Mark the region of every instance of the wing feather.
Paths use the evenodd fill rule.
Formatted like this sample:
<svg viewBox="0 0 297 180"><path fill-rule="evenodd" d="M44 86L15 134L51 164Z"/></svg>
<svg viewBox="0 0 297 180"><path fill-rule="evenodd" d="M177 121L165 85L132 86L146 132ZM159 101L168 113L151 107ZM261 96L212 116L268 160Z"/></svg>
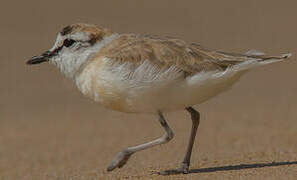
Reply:
<svg viewBox="0 0 297 180"><path fill-rule="evenodd" d="M118 62L123 62L133 61L137 64L140 64L144 61L148 61L165 69L174 66L181 70L186 74L194 74L203 71L223 71L230 67L248 60L260 60L265 58L264 55L254 55L230 53L222 52L207 48L195 43L187 43L181 40L172 38L162 38L155 36L128 34L123 34L110 45L105 48L103 55Z"/></svg>

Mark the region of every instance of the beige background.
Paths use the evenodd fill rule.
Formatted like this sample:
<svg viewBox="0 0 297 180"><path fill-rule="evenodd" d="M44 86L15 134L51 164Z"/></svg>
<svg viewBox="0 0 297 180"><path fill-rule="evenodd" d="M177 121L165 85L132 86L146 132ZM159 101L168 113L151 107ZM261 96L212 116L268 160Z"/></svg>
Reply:
<svg viewBox="0 0 297 180"><path fill-rule="evenodd" d="M296 81L297 71L296 55L297 31L297 2L289 0L278 1L266 0L240 0L218 1L176 0L74 1L60 1L56 0L46 1L2 1L0 7L1 36L0 73L0 179L110 179L114 178L149 179L192 179L297 179L297 173L297 94L297 85ZM63 77L54 66L46 64L30 67L24 65L27 59L42 52L51 46L55 39L57 33L64 26L76 22L92 23L107 27L117 32L130 32L173 36L189 41L198 42L206 46L226 51L237 52L244 52L252 48L272 54L291 52L294 54L290 61L259 68L252 71L245 76L229 91L202 105L196 107L202 114L201 124L193 151L192 174L162 177L151 175L152 171L164 170L174 168L183 158L191 124L188 114L183 111L165 114L175 133L175 139L168 144L135 154L124 168L108 173L104 170L116 153L124 147L144 142L160 136L163 132L154 116L126 114L106 110L80 95L70 80Z"/></svg>

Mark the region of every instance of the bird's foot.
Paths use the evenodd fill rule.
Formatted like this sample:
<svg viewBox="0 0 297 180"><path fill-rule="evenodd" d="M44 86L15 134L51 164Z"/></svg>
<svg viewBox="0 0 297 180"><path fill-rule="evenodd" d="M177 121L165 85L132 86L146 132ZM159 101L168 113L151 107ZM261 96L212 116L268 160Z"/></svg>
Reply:
<svg viewBox="0 0 297 180"><path fill-rule="evenodd" d="M189 165L185 163L181 163L179 168L175 169L162 171L157 174L162 175L166 175L181 174L188 174L189 172Z"/></svg>
<svg viewBox="0 0 297 180"><path fill-rule="evenodd" d="M117 154L114 158L109 166L108 165L107 171L111 171L115 169L116 168L120 168L124 166L127 162L130 157L133 153L127 150L123 150Z"/></svg>

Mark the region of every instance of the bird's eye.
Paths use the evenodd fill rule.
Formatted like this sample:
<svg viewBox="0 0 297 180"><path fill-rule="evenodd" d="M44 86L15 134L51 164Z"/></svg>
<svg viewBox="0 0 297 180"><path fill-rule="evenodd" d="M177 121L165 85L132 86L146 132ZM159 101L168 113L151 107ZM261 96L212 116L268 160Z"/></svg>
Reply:
<svg viewBox="0 0 297 180"><path fill-rule="evenodd" d="M68 47L72 46L76 41L72 39L65 39L63 43L63 46Z"/></svg>

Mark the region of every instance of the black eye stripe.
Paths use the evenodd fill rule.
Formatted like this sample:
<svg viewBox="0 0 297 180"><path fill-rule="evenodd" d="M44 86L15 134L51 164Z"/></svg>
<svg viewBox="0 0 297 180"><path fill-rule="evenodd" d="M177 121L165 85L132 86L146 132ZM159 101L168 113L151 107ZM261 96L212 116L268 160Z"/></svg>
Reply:
<svg viewBox="0 0 297 180"><path fill-rule="evenodd" d="M63 46L68 47L72 46L76 41L72 39L65 39L63 43Z"/></svg>
<svg viewBox="0 0 297 180"><path fill-rule="evenodd" d="M56 56L63 48L65 45L65 47L69 47L75 43L76 41L72 39L65 39L62 46L58 47L51 52L47 51L49 52L44 53L45 56L50 57Z"/></svg>

